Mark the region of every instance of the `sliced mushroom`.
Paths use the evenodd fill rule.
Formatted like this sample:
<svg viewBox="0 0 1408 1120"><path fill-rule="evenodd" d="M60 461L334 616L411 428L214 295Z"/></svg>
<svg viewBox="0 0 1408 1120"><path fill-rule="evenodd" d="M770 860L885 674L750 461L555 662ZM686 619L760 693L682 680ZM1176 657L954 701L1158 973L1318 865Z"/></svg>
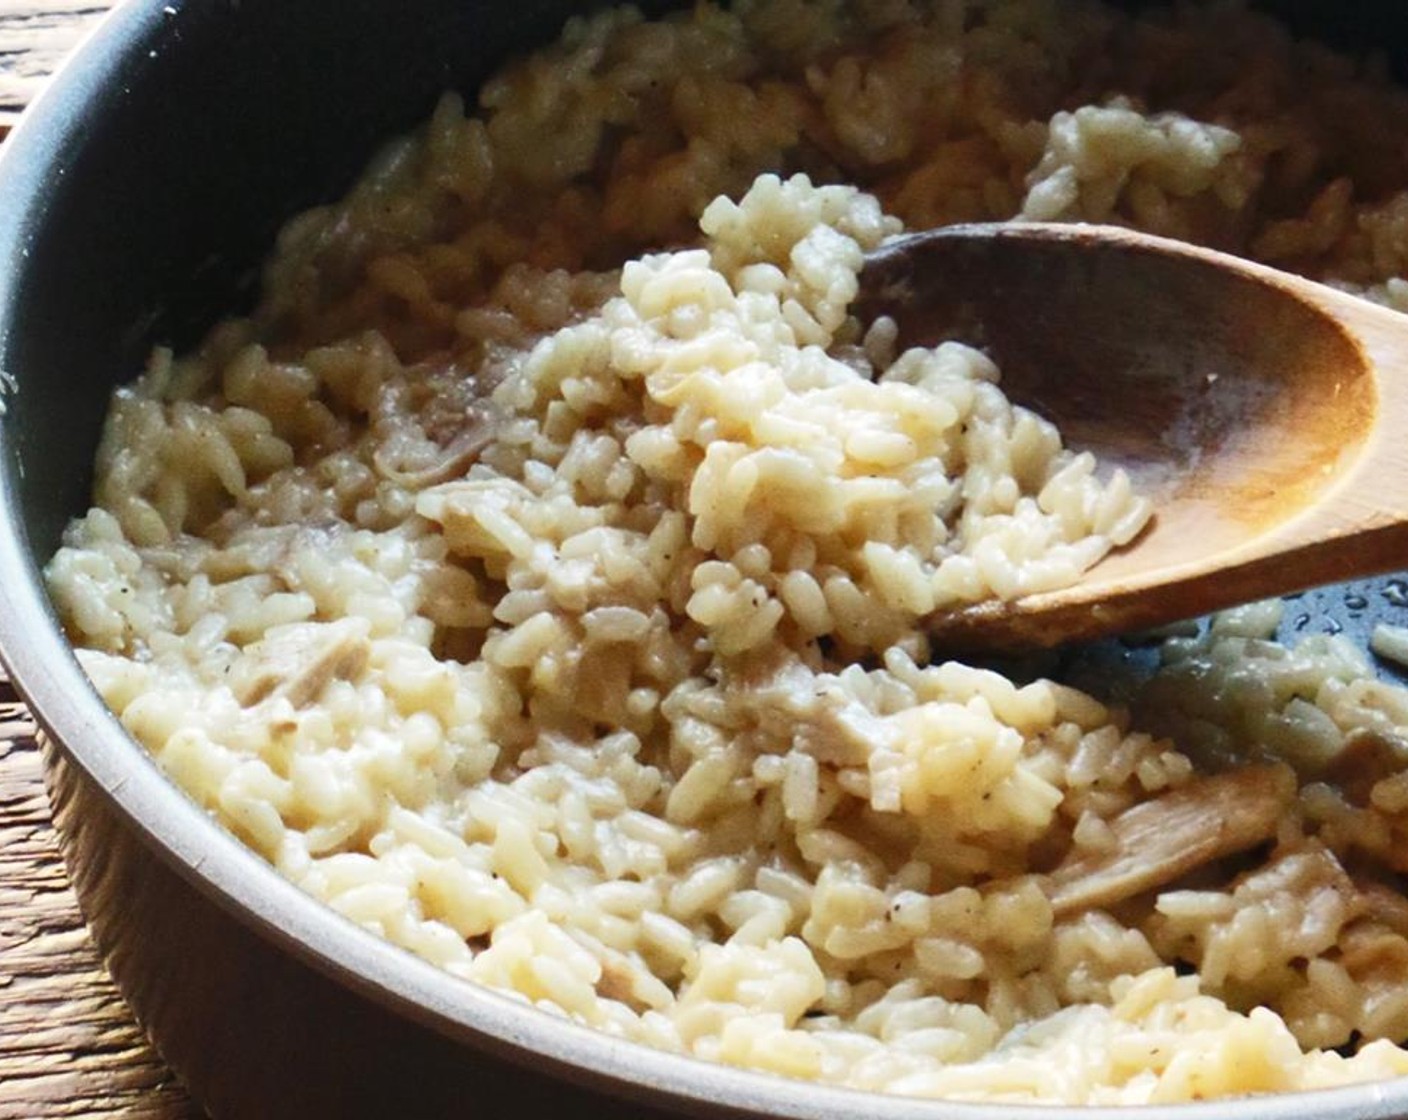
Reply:
<svg viewBox="0 0 1408 1120"><path fill-rule="evenodd" d="M299 623L275 628L245 651L245 657L232 674L231 687L242 706L250 707L272 697L283 697L296 709L315 701L329 682L335 679L354 679L365 668L371 652L363 620L344 620L336 623Z"/></svg>
<svg viewBox="0 0 1408 1120"><path fill-rule="evenodd" d="M1343 747L1326 769L1323 776L1325 781L1341 789L1349 802L1360 807L1368 805L1373 788L1378 782L1408 768L1408 744L1394 736L1389 736L1367 728L1357 728L1345 737Z"/></svg>
<svg viewBox="0 0 1408 1120"><path fill-rule="evenodd" d="M470 409L466 416L466 426L446 445L427 456L428 461L411 469L396 461L396 455L387 447L380 448L373 454L373 463L380 476L414 491L459 477L493 440L497 427L494 417L487 406Z"/></svg>
<svg viewBox="0 0 1408 1120"><path fill-rule="evenodd" d="M1202 779L1127 810L1110 822L1115 842L1108 851L1071 857L1048 876L1047 888L1056 916L1110 906L1173 881L1206 864L1273 839L1294 794L1294 779L1285 767L1250 767Z"/></svg>
<svg viewBox="0 0 1408 1120"><path fill-rule="evenodd" d="M749 663L730 677L729 684L766 732L792 744L793 749L809 754L821 764L837 767L863 767L874 750L894 737L884 719L851 695L845 688L797 660L760 658Z"/></svg>

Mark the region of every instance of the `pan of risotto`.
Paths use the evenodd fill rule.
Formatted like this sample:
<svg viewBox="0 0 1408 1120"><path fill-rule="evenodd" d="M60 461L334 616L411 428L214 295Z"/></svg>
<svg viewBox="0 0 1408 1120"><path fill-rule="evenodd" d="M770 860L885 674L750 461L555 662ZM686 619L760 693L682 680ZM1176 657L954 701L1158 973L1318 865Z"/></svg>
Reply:
<svg viewBox="0 0 1408 1120"><path fill-rule="evenodd" d="M1151 1118L1408 1116L1408 575L1336 586L1102 644L978 660L929 636L941 613L1067 586L1139 537L1160 511L1134 480L1004 393L1001 365L976 336L906 348L895 323L854 312L867 254L904 232L969 221L1103 222L1218 247L1408 312L1408 11L1397 3L1111 5L1099 0L742 0L680 8L457 0L128 0L81 51L0 155L1 640L5 662L45 729L51 795L78 894L113 976L166 1059L214 1117L731 1117L908 1120L1092 1114L1135 1105Z"/></svg>

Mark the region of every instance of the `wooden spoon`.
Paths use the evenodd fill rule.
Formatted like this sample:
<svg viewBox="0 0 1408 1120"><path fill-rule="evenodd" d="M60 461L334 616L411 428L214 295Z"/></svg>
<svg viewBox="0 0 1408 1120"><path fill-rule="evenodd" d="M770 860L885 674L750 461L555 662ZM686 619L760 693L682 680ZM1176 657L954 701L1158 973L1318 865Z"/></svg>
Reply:
<svg viewBox="0 0 1408 1120"><path fill-rule="evenodd" d="M930 620L938 648L1011 651L1146 629L1233 605L1326 583L1408 567L1408 317L1331 288L1215 251L1108 227L1017 224L948 227L895 240L869 255L856 308L865 322L886 314L897 321L903 346L956 339L980 346L998 363L1007 395L1056 423L1068 443L1129 472L1136 487L1155 502L1155 520L1138 540L1095 565L1072 588L937 615Z"/></svg>

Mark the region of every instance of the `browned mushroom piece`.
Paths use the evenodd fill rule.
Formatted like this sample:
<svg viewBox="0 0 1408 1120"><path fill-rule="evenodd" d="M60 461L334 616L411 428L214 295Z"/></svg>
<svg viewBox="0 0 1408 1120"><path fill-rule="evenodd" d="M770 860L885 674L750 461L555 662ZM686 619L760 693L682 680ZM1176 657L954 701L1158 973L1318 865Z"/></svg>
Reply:
<svg viewBox="0 0 1408 1120"><path fill-rule="evenodd" d="M459 477L494 439L497 425L494 416L488 405L474 407L467 412L464 427L444 446L433 445L432 450L411 462L404 461L385 450L378 450L373 455L374 466L382 477L414 491Z"/></svg>
<svg viewBox="0 0 1408 1120"><path fill-rule="evenodd" d="M1346 799L1352 804L1362 807L1368 804L1374 786L1381 780L1408 768L1408 744L1395 737L1365 728L1359 728L1347 733L1342 748L1324 770L1323 779L1342 790Z"/></svg>
<svg viewBox="0 0 1408 1120"><path fill-rule="evenodd" d="M730 685L737 689L740 700L748 705L763 730L791 742L795 750L808 754L822 764L837 767L864 767L877 741L884 738L883 719L839 685L818 690L816 675L799 662L789 658L777 659L757 658L745 662L730 675Z"/></svg>
<svg viewBox="0 0 1408 1120"><path fill-rule="evenodd" d="M1047 889L1056 916L1110 906L1176 880L1206 864L1272 840L1294 796L1295 780L1289 769L1277 766L1245 768L1201 779L1127 810L1110 822L1115 842L1109 850L1091 854L1074 853L1048 876Z"/></svg>
<svg viewBox="0 0 1408 1120"><path fill-rule="evenodd" d="M301 708L316 699L329 682L335 679L352 679L364 669L371 652L364 626L354 622L300 623L279 628L247 651L246 656L232 674L231 687L242 705L250 707L272 697L283 697L295 708Z"/></svg>

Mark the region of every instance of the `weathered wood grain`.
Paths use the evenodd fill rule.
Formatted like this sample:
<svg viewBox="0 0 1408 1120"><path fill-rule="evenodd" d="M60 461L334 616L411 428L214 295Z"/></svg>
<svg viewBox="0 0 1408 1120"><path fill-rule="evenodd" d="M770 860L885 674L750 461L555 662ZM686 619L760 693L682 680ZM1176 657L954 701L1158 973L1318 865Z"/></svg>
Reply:
<svg viewBox="0 0 1408 1120"><path fill-rule="evenodd" d="M51 826L32 720L0 673L0 1120L115 1120L186 1120L200 1115L141 1034L97 957L70 889ZM0 136L6 131L52 70L111 4L111 0L0 0Z"/></svg>
<svg viewBox="0 0 1408 1120"><path fill-rule="evenodd" d="M52 830L32 721L6 682L0 681L0 1120L130 1117L145 1120L180 1120L199 1115L143 1037L96 956L68 882Z"/></svg>
<svg viewBox="0 0 1408 1120"><path fill-rule="evenodd" d="M0 0L0 129L8 128L38 91L45 79L92 26L113 4L113 0Z"/></svg>

